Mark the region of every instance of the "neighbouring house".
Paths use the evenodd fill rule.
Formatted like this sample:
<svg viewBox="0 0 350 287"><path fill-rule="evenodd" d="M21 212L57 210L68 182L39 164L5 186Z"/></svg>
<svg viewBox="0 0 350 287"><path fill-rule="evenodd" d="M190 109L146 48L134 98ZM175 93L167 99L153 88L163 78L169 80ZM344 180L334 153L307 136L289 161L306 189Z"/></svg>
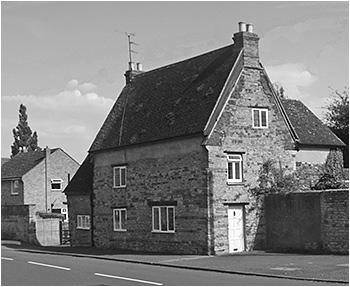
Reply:
<svg viewBox="0 0 350 287"><path fill-rule="evenodd" d="M66 219L68 219L67 211L68 213L66 195L62 192L80 166L73 158L60 148L51 149L47 148L42 150L30 152L19 153L1 166L1 206L10 206L29 205L33 206L32 211L35 214L39 212L44 213L60 213L65 215Z"/></svg>
<svg viewBox="0 0 350 287"><path fill-rule="evenodd" d="M323 158L332 149L342 148L344 144L299 101L282 99L277 96L264 68L259 59L259 36L253 32L253 26L240 21L238 32L233 35L234 43L219 49L147 72L133 69L133 63L129 63L129 70L125 73L126 84L92 144L87 157L65 191L68 202L72 245L160 252L196 254L222 254L260 248L264 235L259 228L259 213L254 196L248 190L257 184L258 174L263 162L269 159L276 159L286 168L292 170L298 168L298 162L310 161L322 154Z"/></svg>
<svg viewBox="0 0 350 287"><path fill-rule="evenodd" d="M8 161L9 160L11 159L9 158L1 158L1 165L2 165Z"/></svg>

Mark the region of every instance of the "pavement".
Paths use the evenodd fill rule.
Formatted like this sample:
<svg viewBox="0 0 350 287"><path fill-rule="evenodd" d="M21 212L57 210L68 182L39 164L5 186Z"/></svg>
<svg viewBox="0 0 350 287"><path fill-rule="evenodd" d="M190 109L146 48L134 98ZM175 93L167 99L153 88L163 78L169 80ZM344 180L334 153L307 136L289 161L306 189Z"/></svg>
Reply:
<svg viewBox="0 0 350 287"><path fill-rule="evenodd" d="M146 253L139 253L122 250L100 249L92 247L83 248L66 246L53 246L47 247L32 245L27 243L16 241L8 241L2 240L2 246L25 252L42 253L80 257L86 257L104 260L113 260L117 261L158 266L216 272L237 274L253 276L259 276L281 278L309 281L336 283L349 285L349 255L313 255L281 253L271 253L263 251L256 251L244 252L227 255L214 256L200 255L177 255Z"/></svg>

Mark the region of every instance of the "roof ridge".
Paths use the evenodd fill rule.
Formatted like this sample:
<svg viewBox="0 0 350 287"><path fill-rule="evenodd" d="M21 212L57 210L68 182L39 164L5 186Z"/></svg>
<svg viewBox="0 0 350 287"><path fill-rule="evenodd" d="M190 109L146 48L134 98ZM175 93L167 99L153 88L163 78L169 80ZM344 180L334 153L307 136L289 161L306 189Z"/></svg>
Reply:
<svg viewBox="0 0 350 287"><path fill-rule="evenodd" d="M190 58L188 58L162 66L148 71L143 71L143 73L137 74L133 77L136 78L138 78L143 76L146 74L148 75L155 72L158 72L164 69L164 70L172 67L178 65L182 64L185 62L193 60L200 57L205 56L211 53L217 52L221 50L223 50L229 47L234 45L235 44L231 44L223 47L212 50L211 51L200 54L197 55Z"/></svg>

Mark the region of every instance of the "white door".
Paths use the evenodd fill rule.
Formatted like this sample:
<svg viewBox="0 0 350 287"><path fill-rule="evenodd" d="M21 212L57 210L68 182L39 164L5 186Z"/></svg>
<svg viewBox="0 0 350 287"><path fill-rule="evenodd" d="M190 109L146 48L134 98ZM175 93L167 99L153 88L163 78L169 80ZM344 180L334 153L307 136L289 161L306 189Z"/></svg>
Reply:
<svg viewBox="0 0 350 287"><path fill-rule="evenodd" d="M243 208L242 204L237 206L229 206L228 209L228 225L229 253L245 251L244 250L244 227L243 212Z"/></svg>

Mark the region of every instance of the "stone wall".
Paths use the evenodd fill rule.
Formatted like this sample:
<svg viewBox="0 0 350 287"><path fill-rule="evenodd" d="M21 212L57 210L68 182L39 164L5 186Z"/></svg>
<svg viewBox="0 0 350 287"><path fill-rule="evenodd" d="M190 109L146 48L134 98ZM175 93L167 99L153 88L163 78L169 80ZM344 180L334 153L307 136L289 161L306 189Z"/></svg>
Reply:
<svg viewBox="0 0 350 287"><path fill-rule="evenodd" d="M35 206L31 205L1 205L1 238L4 239L18 240L22 241L27 242L37 243L36 238L35 232L36 232L34 219L35 215L34 214Z"/></svg>
<svg viewBox="0 0 350 287"><path fill-rule="evenodd" d="M322 238L323 246L324 250L333 253L337 253L348 254L349 250L349 190L334 190L330 191L326 191L321 193L320 201L321 213L321 218Z"/></svg>
<svg viewBox="0 0 350 287"><path fill-rule="evenodd" d="M200 145L203 137L194 137L147 145L139 146L107 153L96 154L94 161L94 212L93 216L94 226L94 243L97 247L118 248L133 250L173 253L208 254L207 190L206 186L207 178L206 170L207 166L207 151ZM152 231L152 204L164 204L175 205L175 232L162 233ZM113 209L120 207L127 208L127 222L126 231L113 231ZM125 164L127 168L127 184L125 188L113 188L113 165L121 165Z"/></svg>
<svg viewBox="0 0 350 287"><path fill-rule="evenodd" d="M90 220L92 216L91 203L90 194L82 194L80 195L69 195L67 198L68 202L69 216L69 223L70 241L72 246L83 247L88 247L92 246L92 228L88 229L77 229L77 215L90 215ZM91 224L91 219L90 223Z"/></svg>
<svg viewBox="0 0 350 287"><path fill-rule="evenodd" d="M267 80L260 69L244 68L238 83L229 98L224 110L207 142L207 148L209 152L209 168L212 180L211 191L213 195L213 224L214 252L218 254L229 252L228 239L228 216L226 202L250 202L245 208L245 222L246 250L259 249L265 249L265 234L264 219L261 212L262 202L250 194L249 190L257 185L260 168L266 160L271 159L281 163L283 168L291 170L294 168L294 162L293 155L290 151L293 147L292 141L285 123L279 111L275 101L267 85ZM227 184L227 153L238 153L242 155L243 161L243 183ZM268 109L268 128L252 128L252 107Z"/></svg>
<svg viewBox="0 0 350 287"><path fill-rule="evenodd" d="M265 199L266 237L267 249L276 251L295 252L329 253L338 254L347 254L349 250L349 210L349 194L348 190L334 190L330 191L293 193L284 195L278 194L274 194L268 195Z"/></svg>

